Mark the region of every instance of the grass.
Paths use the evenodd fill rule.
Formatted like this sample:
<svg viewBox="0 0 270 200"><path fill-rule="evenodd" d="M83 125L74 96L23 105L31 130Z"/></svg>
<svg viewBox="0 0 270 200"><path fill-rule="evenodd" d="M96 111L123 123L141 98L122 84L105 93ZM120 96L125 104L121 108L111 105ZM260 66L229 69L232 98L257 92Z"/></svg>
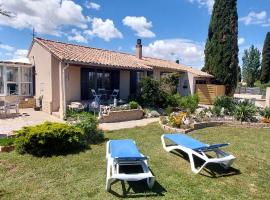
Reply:
<svg viewBox="0 0 270 200"><path fill-rule="evenodd" d="M149 164L156 177L157 182L152 190L146 189L144 182L125 184L126 189L132 188L126 195L128 197L135 197L139 199L243 199L270 199L270 195L269 191L270 185L270 156L269 152L270 136L269 129L260 129L224 127L207 128L191 133L192 136L208 143L228 142L232 143L226 150L233 153L237 158L232 168L228 171L223 171L220 167L214 166L210 166L215 173L209 173L204 170L202 174L196 175L191 172L189 162L175 154L165 152L162 148L160 138L163 131L156 123L143 127L107 132L106 137L110 139L129 138L136 140L138 146L145 155L150 156ZM0 154L0 199L104 199L108 200L113 199L118 199L119 196L123 196L123 190L119 181L112 187L114 194L105 192L106 165L105 154L105 143L98 145L92 145L90 150L76 154L46 158L38 158L28 155L18 155L16 152Z"/></svg>
<svg viewBox="0 0 270 200"><path fill-rule="evenodd" d="M5 138L7 137L3 138L0 138L0 146L8 146L14 144L15 139L16 138L12 137Z"/></svg>

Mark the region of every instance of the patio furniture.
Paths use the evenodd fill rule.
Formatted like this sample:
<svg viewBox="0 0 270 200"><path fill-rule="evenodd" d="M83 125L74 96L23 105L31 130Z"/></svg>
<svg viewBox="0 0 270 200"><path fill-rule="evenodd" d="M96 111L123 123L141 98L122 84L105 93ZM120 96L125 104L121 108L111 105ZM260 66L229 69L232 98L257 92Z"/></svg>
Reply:
<svg viewBox="0 0 270 200"><path fill-rule="evenodd" d="M162 144L164 149L168 152L175 150L181 150L187 153L190 161L192 171L197 174L198 173L208 164L211 163L215 163L219 164L225 168L225 169L229 168L235 159L235 157L234 156L224 152L219 149L221 147L227 146L230 144L215 144L211 145L205 144L188 136L184 134L165 134L161 136L161 138ZM203 165L198 168L196 168L194 160L194 156L195 157L199 158L204 161ZM206 154L208 152L213 152L215 153L217 157L215 158L211 157ZM170 143L168 146L165 142L165 139L169 141Z"/></svg>
<svg viewBox="0 0 270 200"><path fill-rule="evenodd" d="M106 100L107 96L106 89L104 88L99 88L98 90L98 94L101 95L101 99L103 96Z"/></svg>
<svg viewBox="0 0 270 200"><path fill-rule="evenodd" d="M78 102L71 102L69 106L68 104L68 108L72 110L81 111L85 109L87 105L83 105L82 103Z"/></svg>
<svg viewBox="0 0 270 200"><path fill-rule="evenodd" d="M95 101L99 103L102 95L95 93L97 92L93 89L91 89L92 94L94 97Z"/></svg>
<svg viewBox="0 0 270 200"><path fill-rule="evenodd" d="M7 111L7 107L5 101L0 101L0 114L2 114L3 113L6 117Z"/></svg>
<svg viewBox="0 0 270 200"><path fill-rule="evenodd" d="M113 99L117 99L119 93L119 89L114 89L111 95L109 96Z"/></svg>
<svg viewBox="0 0 270 200"><path fill-rule="evenodd" d="M107 142L106 147L107 170L106 187L106 191L110 191L112 183L117 180L126 181L139 181L145 179L147 180L148 187L151 188L153 187L155 181L154 177L149 168L147 162L147 157L140 153L134 141L129 139L125 140L111 140ZM136 166L141 168L142 172L125 172L124 167L132 169L131 165L132 166Z"/></svg>
<svg viewBox="0 0 270 200"><path fill-rule="evenodd" d="M19 106L20 100L18 96L14 99L16 100L12 100L8 102L7 103L7 113L10 113L10 110L13 109L16 111L16 114L20 113L19 112Z"/></svg>

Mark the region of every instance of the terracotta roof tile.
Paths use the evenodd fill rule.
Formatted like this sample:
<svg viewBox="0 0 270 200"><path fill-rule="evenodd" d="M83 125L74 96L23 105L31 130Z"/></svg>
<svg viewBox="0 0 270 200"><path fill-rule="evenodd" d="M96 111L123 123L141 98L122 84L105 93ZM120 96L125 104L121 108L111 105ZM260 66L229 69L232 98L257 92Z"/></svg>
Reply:
<svg viewBox="0 0 270 200"><path fill-rule="evenodd" d="M55 55L59 59L65 61L78 63L93 64L104 65L109 67L129 69L146 70L151 70L155 67L170 69L181 71L187 71L196 75L194 76L212 77L212 76L199 70L194 69L190 67L183 66L173 62L154 58L144 57L142 59L138 59L136 56L124 53L95 48L78 45L59 42L44 39L40 38L35 38L34 40L44 47L49 51Z"/></svg>

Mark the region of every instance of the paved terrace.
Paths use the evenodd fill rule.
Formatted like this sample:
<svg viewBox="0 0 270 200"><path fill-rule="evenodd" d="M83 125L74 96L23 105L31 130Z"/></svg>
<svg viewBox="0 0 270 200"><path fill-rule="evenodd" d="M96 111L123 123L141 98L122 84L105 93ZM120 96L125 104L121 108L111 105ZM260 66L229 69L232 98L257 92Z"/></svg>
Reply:
<svg viewBox="0 0 270 200"><path fill-rule="evenodd" d="M41 111L35 111L31 108L32 109L20 109L20 114L17 116L12 117L14 118L8 118L0 119L0 137L4 135L11 134L12 134L12 131L21 129L24 126L28 126L40 124L46 121L57 122L63 122L63 120L60 120L60 119Z"/></svg>
<svg viewBox="0 0 270 200"><path fill-rule="evenodd" d="M40 124L46 122L44 121L57 122L64 122L64 121L54 116L53 116L41 111L35 111L32 109L20 109L20 113L19 116L16 116L12 118L8 118L0 119L0 137L3 136L11 134L14 130L18 130L22 128L24 126L30 126ZM99 128L109 131L110 130L118 130L128 128L133 128L139 126L144 126L154 122L158 122L159 118L150 118L146 119L136 120L123 122L113 123L103 123L99 124Z"/></svg>

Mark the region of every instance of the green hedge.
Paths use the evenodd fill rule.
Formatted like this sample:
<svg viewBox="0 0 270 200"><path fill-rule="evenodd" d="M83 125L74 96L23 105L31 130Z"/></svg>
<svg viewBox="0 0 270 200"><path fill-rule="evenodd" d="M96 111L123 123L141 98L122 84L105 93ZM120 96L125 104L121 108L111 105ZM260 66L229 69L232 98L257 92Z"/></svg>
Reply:
<svg viewBox="0 0 270 200"><path fill-rule="evenodd" d="M65 124L59 123L44 122L46 123L40 125L34 126L25 127L18 131L16 131L17 135L16 134L15 146L16 150L21 154L27 153L38 156L47 156L61 154L65 154L85 147L86 142L84 133L79 128Z"/></svg>

